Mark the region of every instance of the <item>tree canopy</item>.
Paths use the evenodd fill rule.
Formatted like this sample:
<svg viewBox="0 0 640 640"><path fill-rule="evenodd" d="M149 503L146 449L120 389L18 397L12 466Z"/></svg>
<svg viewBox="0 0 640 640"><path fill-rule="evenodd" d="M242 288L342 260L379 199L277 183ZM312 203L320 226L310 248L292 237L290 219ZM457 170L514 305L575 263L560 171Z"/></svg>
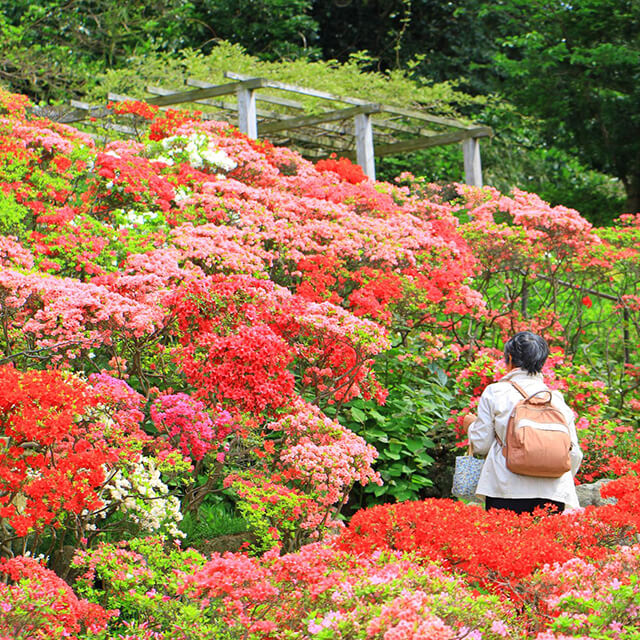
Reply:
<svg viewBox="0 0 640 640"><path fill-rule="evenodd" d="M627 210L636 211L640 208L640 71L640 3L635 0L582 0L576 3L568 3L561 0L510 0L486 5L486 16L500 14L512 35L503 39L501 49L495 56L502 90L525 111L542 119L547 140L570 149L592 168L612 174L621 179L627 191Z"/></svg>

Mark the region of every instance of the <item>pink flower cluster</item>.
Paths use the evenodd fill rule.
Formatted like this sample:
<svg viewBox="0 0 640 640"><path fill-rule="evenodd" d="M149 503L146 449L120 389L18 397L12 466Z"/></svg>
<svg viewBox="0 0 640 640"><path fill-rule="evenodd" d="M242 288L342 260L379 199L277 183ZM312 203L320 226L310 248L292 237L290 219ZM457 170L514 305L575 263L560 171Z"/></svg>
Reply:
<svg viewBox="0 0 640 640"><path fill-rule="evenodd" d="M195 460L201 460L211 451L220 449L224 440L232 431L233 420L229 412L222 410L213 418L207 410L205 404L184 393L176 394L163 394L158 397L151 408L151 416L154 424L160 433L166 433L173 445L185 455ZM224 453L219 451L218 456L219 461L224 460Z"/></svg>
<svg viewBox="0 0 640 640"><path fill-rule="evenodd" d="M378 454L373 447L335 421L322 414L317 407L303 402L299 402L294 413L267 425L270 430L284 433L285 443L280 459L288 477L302 485L312 487L317 500L323 507L329 507L343 500L355 482L365 485L371 482L381 484L380 475L371 468ZM311 523L303 523L302 526L309 527Z"/></svg>
<svg viewBox="0 0 640 640"><path fill-rule="evenodd" d="M118 613L114 611L109 611L98 605L77 597L69 585L55 574L33 558L21 556L7 560L0 559L0 575L3 579L0 583L0 639L5 640L25 639L36 640L79 640L87 637L87 633L98 634L106 629L108 621ZM8 578L13 584L7 584Z"/></svg>

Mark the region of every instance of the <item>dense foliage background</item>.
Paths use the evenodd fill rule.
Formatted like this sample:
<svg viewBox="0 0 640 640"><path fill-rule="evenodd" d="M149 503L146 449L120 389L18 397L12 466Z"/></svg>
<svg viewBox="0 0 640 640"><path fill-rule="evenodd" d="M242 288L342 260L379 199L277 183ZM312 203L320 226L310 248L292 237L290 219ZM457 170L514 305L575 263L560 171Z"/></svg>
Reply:
<svg viewBox="0 0 640 640"><path fill-rule="evenodd" d="M571 205L596 224L608 223L621 211L638 211L637 97L639 9L635 1L589 0L575 6L564 2L499 1L375 0L326 2L266 0L139 2L126 7L112 0L49 0L37 3L0 1L0 26L4 43L0 58L0 81L37 101L65 101L77 97L104 95L105 71L135 69L143 86L168 57L189 75L194 51L209 57L223 40L233 43L262 61L357 61L362 71L403 72L414 84L414 90L394 95L407 102L416 100L431 110L440 106L420 97L419 88L452 82L459 90L453 105L461 114L493 126L497 136L483 148L486 182L507 193L513 186L536 192L553 204ZM460 150L445 149L382 161L382 178L390 179L404 169L445 182L460 180ZM317 67L299 64L296 80L313 87L325 77ZM237 68L231 60L213 56L209 65L214 75ZM281 73L276 65L269 74L277 79ZM365 77L355 87L366 87Z"/></svg>

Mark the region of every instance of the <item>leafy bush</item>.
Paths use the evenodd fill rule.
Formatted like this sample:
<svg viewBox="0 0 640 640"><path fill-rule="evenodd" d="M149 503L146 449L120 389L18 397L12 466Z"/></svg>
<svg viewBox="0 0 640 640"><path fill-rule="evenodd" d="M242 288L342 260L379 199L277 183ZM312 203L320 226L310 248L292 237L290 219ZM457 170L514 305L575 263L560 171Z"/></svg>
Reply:
<svg viewBox="0 0 640 640"><path fill-rule="evenodd" d="M187 78L194 77L215 84L229 82L223 75L227 71L292 83L339 95L358 97L376 102L404 105L428 104L434 113L455 115L459 106L475 102L472 97L454 88L454 83L419 84L410 79L409 74L399 70L389 74L365 71L369 59L355 56L342 65L333 61L286 60L275 62L262 61L248 54L241 45L221 41L206 55L191 49L182 49L178 56L159 53L130 57L127 68L119 69L108 69L97 78L98 84L87 96L92 100L103 102L109 92L140 98L146 95L145 87L149 84L175 88L183 87ZM310 110L317 108L318 100L299 96L299 100Z"/></svg>
<svg viewBox="0 0 640 640"><path fill-rule="evenodd" d="M382 485L369 485L359 490L355 488L351 495L350 509L380 502L414 500L432 495L445 496L449 494L454 451L453 434L448 424L454 399L454 392L450 381L442 368L437 364L429 362L422 356L427 346L420 339L411 344L389 349L377 363L377 376L388 392L383 406L372 400L357 399L352 401L340 416L341 422L375 446L379 456L377 465L383 481Z"/></svg>
<svg viewBox="0 0 640 640"><path fill-rule="evenodd" d="M113 544L102 544L90 551L78 553L72 566L80 573L75 583L76 590L90 600L119 611L118 621L112 626L112 634L116 629L126 632L132 629L147 629L155 633L170 632L166 637L194 640L209 637L220 630L220 626L201 619L199 608L187 600L176 597L183 575L197 570L204 563L204 557L192 549L183 550L177 545L169 545L161 538L148 538Z"/></svg>

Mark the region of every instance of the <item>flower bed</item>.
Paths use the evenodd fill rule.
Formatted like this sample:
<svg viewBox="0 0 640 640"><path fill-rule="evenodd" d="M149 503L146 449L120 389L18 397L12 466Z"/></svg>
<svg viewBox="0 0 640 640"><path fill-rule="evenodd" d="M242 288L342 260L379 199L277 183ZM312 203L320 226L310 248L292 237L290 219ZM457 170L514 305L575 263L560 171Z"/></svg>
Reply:
<svg viewBox="0 0 640 640"><path fill-rule="evenodd" d="M26 100L0 91L0 557L0 634L13 638L369 638L629 638L637 617L638 468L640 261L638 216L624 215L611 229L595 230L577 213L519 191L507 197L490 188L440 187L406 175L395 184L371 182L348 160L332 158L315 165L287 149L249 139L234 128L185 111L160 111L138 102L112 104L113 118L140 126L140 138L98 144L86 132L29 115ZM502 374L499 347L507 334L524 327L543 332L553 346L546 379L575 407L586 460L579 479L617 478L606 487L618 503L551 518L489 513L446 499L421 499L437 480L446 485L447 459L456 449L455 411L474 403L484 387ZM226 517L242 526L245 553L211 555L182 549ZM353 515L346 529L339 518L345 505ZM349 500L358 491L365 510Z"/></svg>

